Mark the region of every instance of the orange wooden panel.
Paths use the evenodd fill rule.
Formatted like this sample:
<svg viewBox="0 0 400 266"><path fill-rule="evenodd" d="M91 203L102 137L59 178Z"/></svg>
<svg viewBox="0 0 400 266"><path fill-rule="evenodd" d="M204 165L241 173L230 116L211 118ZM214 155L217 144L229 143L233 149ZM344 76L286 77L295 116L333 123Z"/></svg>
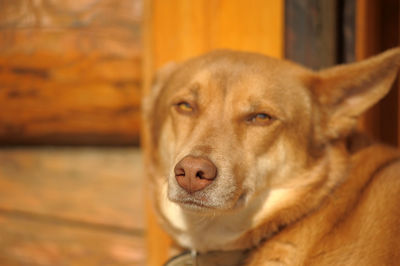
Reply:
<svg viewBox="0 0 400 266"><path fill-rule="evenodd" d="M283 57L283 47L284 0L273 1L255 0L246 1L234 0L200 0L196 1L178 0L165 1L161 0L145 0L144 34L144 56L143 60L144 76L144 96L148 92L155 70L167 62L184 60L211 50L224 48L259 52L279 58ZM171 242L158 226L152 210L148 205L148 265L159 266L168 258L168 246ZM144 123L143 138L143 145L145 149L147 140L146 125Z"/></svg>
<svg viewBox="0 0 400 266"><path fill-rule="evenodd" d="M121 144L138 142L140 113L141 53L140 42L141 10L141 0L81 0L58 1L42 0L44 1L10 1L2 3L0 9L0 144Z"/></svg>
<svg viewBox="0 0 400 266"><path fill-rule="evenodd" d="M243 1L218 0L214 1L201 0L197 1L175 0L168 1L156 0L147 0L147 6L144 37L145 82L149 81L155 69L159 68L168 61L177 61L186 59L214 49L224 48L259 52L279 58L283 58L283 24L284 0L268 1L259 0Z"/></svg>
<svg viewBox="0 0 400 266"><path fill-rule="evenodd" d="M146 240L147 254L147 265L153 266L162 265L167 261L171 254L170 248L172 244L172 240L166 233L159 225L153 209L152 200L148 194L146 202L147 230Z"/></svg>

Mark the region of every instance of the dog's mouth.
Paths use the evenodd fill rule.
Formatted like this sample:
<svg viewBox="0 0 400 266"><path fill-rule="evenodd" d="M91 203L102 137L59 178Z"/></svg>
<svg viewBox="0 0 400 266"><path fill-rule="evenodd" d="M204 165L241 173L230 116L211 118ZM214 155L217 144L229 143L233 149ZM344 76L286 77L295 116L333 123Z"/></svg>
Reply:
<svg viewBox="0 0 400 266"><path fill-rule="evenodd" d="M218 207L212 199L208 194L203 192L190 194L182 191L178 191L178 193L170 193L168 199L176 203L184 209L189 210L193 210L197 211L202 210L213 210L218 209Z"/></svg>
<svg viewBox="0 0 400 266"><path fill-rule="evenodd" d="M216 212L221 211L221 212L233 210L240 208L245 204L246 198L246 192L239 193L241 194L228 196L217 193L212 193L210 190L210 193L199 193L199 195L195 194L177 193L179 194L171 195L169 196L169 200L178 204L182 208L189 211L200 211L205 212L209 211Z"/></svg>
<svg viewBox="0 0 400 266"><path fill-rule="evenodd" d="M216 208L204 201L193 199L181 199L183 200L174 201L177 203L182 207L185 209L190 210L212 210Z"/></svg>

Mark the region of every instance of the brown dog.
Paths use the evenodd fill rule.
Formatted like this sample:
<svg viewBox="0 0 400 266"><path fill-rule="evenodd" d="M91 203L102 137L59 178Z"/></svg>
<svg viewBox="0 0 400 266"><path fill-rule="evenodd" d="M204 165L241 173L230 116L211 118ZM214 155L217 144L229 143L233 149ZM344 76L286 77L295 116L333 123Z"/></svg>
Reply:
<svg viewBox="0 0 400 266"><path fill-rule="evenodd" d="M159 71L150 95L144 100L144 113L146 140L146 168L151 177L156 207L163 226L181 246L199 252L199 262L221 257L221 265L400 265L400 153L395 149L366 141L361 135L354 134L358 117L388 92L397 74L400 63L400 49L394 49L367 60L315 72L291 63L256 54L230 51L216 51L180 64L169 64Z"/></svg>

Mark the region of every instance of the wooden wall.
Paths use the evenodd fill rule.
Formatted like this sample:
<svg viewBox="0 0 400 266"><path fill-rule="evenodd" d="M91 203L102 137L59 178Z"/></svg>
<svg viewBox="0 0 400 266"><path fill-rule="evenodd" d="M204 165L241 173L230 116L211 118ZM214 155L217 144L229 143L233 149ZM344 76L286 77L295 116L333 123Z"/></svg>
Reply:
<svg viewBox="0 0 400 266"><path fill-rule="evenodd" d="M140 89L142 80L141 61L142 0L72 0L64 1L42 0L16 0L12 1L0 1L0 145L27 144L137 144L139 136L139 121ZM280 57L285 56L314 68L318 68L349 60L348 56L343 60L337 61L338 45L337 39L351 40L352 35L356 37L355 59L359 60L399 44L399 2L395 0L380 1L368 0L348 0L316 1L280 0L265 4L260 0L245 1L181 1L176 0L160 2L147 0L149 15L154 20L146 25L155 25L156 30L146 34L144 50L145 58L144 83L149 82L155 69L170 60L180 60L216 48L228 47L262 52ZM363 119L361 126L375 137L392 144L400 144L398 90L394 89L389 96ZM346 21L346 14L331 16L339 6L356 4L357 8L356 34L339 35L339 26L334 20ZM286 29L285 43L283 37L271 38L283 33L284 24L282 20L284 4L286 8L285 24L294 26ZM159 25L170 30L159 30ZM273 24L264 21L280 21ZM313 56L316 50L320 56Z"/></svg>
<svg viewBox="0 0 400 266"><path fill-rule="evenodd" d="M138 142L141 75L141 52L140 41L142 6L142 0L73 0L63 1L43 0L39 1L29 0L15 0L11 1L0 1L0 145L20 144L132 144Z"/></svg>

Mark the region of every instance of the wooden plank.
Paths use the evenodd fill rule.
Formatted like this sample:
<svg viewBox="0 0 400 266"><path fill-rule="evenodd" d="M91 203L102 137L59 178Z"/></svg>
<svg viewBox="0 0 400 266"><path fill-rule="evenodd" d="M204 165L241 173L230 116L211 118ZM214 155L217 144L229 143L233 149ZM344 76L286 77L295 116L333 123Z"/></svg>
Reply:
<svg viewBox="0 0 400 266"><path fill-rule="evenodd" d="M355 61L355 46L356 30L355 26L356 20L356 0L349 0L343 1L338 1L339 7L338 22L339 26L338 41L338 63L349 63Z"/></svg>
<svg viewBox="0 0 400 266"><path fill-rule="evenodd" d="M177 61L186 59L214 49L225 48L259 52L280 58L283 57L283 0L265 2L261 0L243 1L231 1L227 0L207 1L203 0L197 1L174 0L170 1L152 0L147 0L147 6L144 37L145 57L145 75L148 71L146 78L151 80L153 71L169 61Z"/></svg>
<svg viewBox="0 0 400 266"><path fill-rule="evenodd" d="M143 231L145 227L144 219L142 165L139 149L109 148L11 148L0 150L0 210L7 211L19 211L25 213L35 214L54 219L63 219L71 223L92 224L101 227L115 227L130 231Z"/></svg>
<svg viewBox="0 0 400 266"><path fill-rule="evenodd" d="M356 19L356 49L355 47L356 55L356 60L361 60L379 52L378 36L378 25L379 19L376 11L378 2L377 1L361 0L357 0ZM370 135L376 139L380 139L380 128L378 124L380 114L379 113L379 107L375 106L362 116L360 120L359 127Z"/></svg>
<svg viewBox="0 0 400 266"><path fill-rule="evenodd" d="M334 0L329 1L301 0L286 0L285 15L285 57L308 67L315 69L319 69L337 64L338 52L337 41L338 25L337 21L338 1Z"/></svg>
<svg viewBox="0 0 400 266"><path fill-rule="evenodd" d="M113 1L109 0L61 1L55 2L46 0L37 2L27 1L2 2L0 10L0 144L138 144L140 117L141 56L140 39L141 15L141 0L127 0Z"/></svg>
<svg viewBox="0 0 400 266"><path fill-rule="evenodd" d="M155 70L169 61L180 61L214 49L224 48L259 52L279 58L283 58L283 46L284 0L268 1L260 0L242 1L220 0L211 1L203 0L196 1L178 0L167 1L159 0L145 0L144 30L143 35L144 41L143 70L144 96L148 93ZM148 249L149 265L162 265L169 256L169 246L171 241L158 226L151 207L148 207ZM146 124L144 120L142 138L144 149L149 146L147 138Z"/></svg>
<svg viewBox="0 0 400 266"><path fill-rule="evenodd" d="M355 0L342 1L342 0L319 1L311 0L285 0L285 57L296 62L314 69L319 69L342 63L350 62L354 61L355 23Z"/></svg>
<svg viewBox="0 0 400 266"><path fill-rule="evenodd" d="M357 0L356 23L356 59L361 60L398 45L399 41L399 27L398 23L399 19L399 2L396 0L381 1L365 0ZM367 112L362 118L360 122L360 128L368 133L374 138L392 145L399 145L398 136L400 133L398 130L399 119L398 112L399 108L398 95L399 93L397 89L392 89L388 95L377 105Z"/></svg>
<svg viewBox="0 0 400 266"><path fill-rule="evenodd" d="M0 214L0 264L11 266L24 265L41 266L68 265L72 266L77 265L93 266L98 265L124 265L141 266L145 265L146 253L144 242L142 237L123 234L107 231L55 223L48 221L34 221L24 218Z"/></svg>
<svg viewBox="0 0 400 266"><path fill-rule="evenodd" d="M172 254L170 248L173 241L159 225L152 206L153 201L150 199L150 195L147 195L146 208L146 221L147 225L146 246L148 254L148 265L152 266L162 265L167 261L167 259L177 254Z"/></svg>
<svg viewBox="0 0 400 266"><path fill-rule="evenodd" d="M381 134L381 139L385 142L392 145L399 146L398 137L400 133L397 126L400 122L400 116L398 116L398 111L400 107L400 103L398 100L398 94L399 94L397 82L392 87L392 88L388 95L380 102L379 106L381 114L380 120ZM395 47L399 45L399 36L398 32L399 28L398 22L400 17L400 11L399 13L400 3L398 0L387 0L381 7L381 15L382 19L379 38L381 41L382 50L384 50Z"/></svg>

